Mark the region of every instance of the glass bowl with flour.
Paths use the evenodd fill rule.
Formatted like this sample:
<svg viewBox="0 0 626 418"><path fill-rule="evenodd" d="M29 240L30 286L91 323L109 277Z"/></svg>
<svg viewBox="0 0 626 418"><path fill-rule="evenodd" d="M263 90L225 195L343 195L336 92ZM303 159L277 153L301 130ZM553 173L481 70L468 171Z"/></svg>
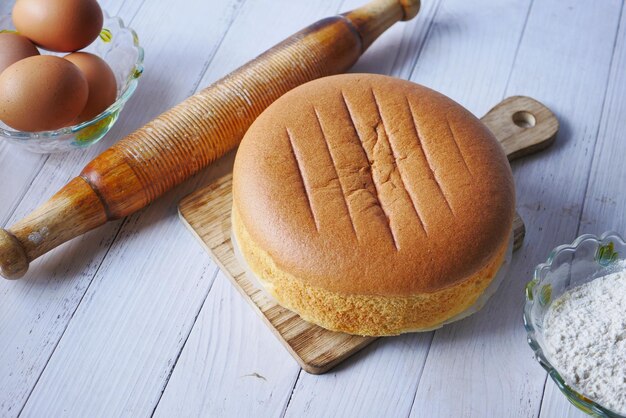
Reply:
<svg viewBox="0 0 626 418"><path fill-rule="evenodd" d="M626 242L616 233L608 232L599 237L589 234L580 236L570 245L559 246L551 252L546 262L536 267L533 280L526 285L526 303L524 309L524 322L528 335L528 341L539 363L543 366L559 388L575 406L592 415L604 417L626 417Z"/></svg>

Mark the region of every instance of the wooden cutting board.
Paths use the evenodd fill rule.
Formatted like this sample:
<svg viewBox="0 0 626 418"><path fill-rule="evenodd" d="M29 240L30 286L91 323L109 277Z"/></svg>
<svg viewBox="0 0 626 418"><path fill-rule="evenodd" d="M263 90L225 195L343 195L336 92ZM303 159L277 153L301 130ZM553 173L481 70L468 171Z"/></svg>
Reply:
<svg viewBox="0 0 626 418"><path fill-rule="evenodd" d="M209 253L243 296L248 301L305 371L314 374L323 373L372 342L376 338L355 336L329 331L304 321L296 314L280 306L270 299L248 279L243 268L236 259L231 241L232 173L228 173L207 186L186 197L180 202L179 211L182 220L206 248ZM491 130L502 145L510 160L544 149L552 143L558 130L558 121L549 109L533 99L521 96L514 96L506 99L491 110L481 119ZM518 249L522 243L524 235L524 223L517 215L514 224L514 249Z"/></svg>

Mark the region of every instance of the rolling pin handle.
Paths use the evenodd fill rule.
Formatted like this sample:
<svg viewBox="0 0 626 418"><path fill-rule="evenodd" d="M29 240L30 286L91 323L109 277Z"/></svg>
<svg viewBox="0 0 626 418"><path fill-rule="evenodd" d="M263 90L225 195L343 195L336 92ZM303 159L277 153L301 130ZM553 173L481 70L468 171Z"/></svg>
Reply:
<svg viewBox="0 0 626 418"><path fill-rule="evenodd" d="M0 274L7 279L17 279L22 277L27 271L30 264L23 247L17 239L10 233L4 229L0 229Z"/></svg>
<svg viewBox="0 0 626 418"><path fill-rule="evenodd" d="M404 12L404 16L403 21L408 21L415 17L419 12L421 4L421 0L398 0L402 6Z"/></svg>
<svg viewBox="0 0 626 418"><path fill-rule="evenodd" d="M85 233L103 224L108 220L105 207L97 194L86 180L77 176L45 203L6 230L0 228L0 274L7 279L18 279L26 273L29 266L29 262L65 242L77 236Z"/></svg>
<svg viewBox="0 0 626 418"><path fill-rule="evenodd" d="M360 36L362 52L366 50L381 34L398 21L406 21L415 17L418 13L420 9L420 0L374 0L361 7L341 15L349 20Z"/></svg>

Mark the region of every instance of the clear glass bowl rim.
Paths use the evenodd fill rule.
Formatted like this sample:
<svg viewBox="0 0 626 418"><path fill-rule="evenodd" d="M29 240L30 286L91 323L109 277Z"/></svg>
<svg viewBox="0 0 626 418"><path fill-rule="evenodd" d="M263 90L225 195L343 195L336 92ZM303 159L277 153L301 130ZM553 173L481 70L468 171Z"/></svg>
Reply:
<svg viewBox="0 0 626 418"><path fill-rule="evenodd" d="M13 139L27 141L34 138L43 139L52 139L59 136L70 134L74 134L97 124L119 110L128 100L136 90L139 77L143 74L144 50L140 45L138 37L135 31L131 28L125 25L123 19L117 16L109 16L107 12L103 9L104 19L112 19L116 21L122 29L128 30L132 35L133 41L133 45L137 50L138 54L134 65L129 74L122 92L115 102L104 111L92 119L75 125L51 131L31 132L27 132L11 130L0 127L0 135Z"/></svg>
<svg viewBox="0 0 626 418"><path fill-rule="evenodd" d="M586 412L600 417L621 418L625 417L591 400L568 385L554 366L550 363L536 337L537 331L534 326L531 317L531 309L535 301L532 296L532 291L535 287L539 288L543 280L551 269L553 262L561 252L574 252L584 243L590 241L598 245L610 241L614 241L626 247L626 242L619 233L612 231L606 231L599 237L593 234L584 234L578 237L570 244L559 245L551 251L546 261L537 265L534 271L533 278L525 287L525 303L523 313L524 326L527 332L527 341L534 353L536 359L552 379L560 390L574 406Z"/></svg>

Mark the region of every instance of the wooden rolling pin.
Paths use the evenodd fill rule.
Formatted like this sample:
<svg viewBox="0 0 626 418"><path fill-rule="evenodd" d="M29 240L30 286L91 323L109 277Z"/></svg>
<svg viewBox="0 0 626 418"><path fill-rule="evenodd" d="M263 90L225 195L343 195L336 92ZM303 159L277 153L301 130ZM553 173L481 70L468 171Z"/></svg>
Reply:
<svg viewBox="0 0 626 418"><path fill-rule="evenodd" d="M237 145L250 125L263 110L287 91L308 81L348 70L377 37L396 22L413 18L419 12L420 0L374 0L362 7L342 15L321 20L293 35L227 76L166 112L105 151L86 166L80 175L72 180L48 201L7 230L0 229L0 273L9 280L21 277L28 271L29 262L61 244L109 221L127 216L144 207L165 192L199 171Z"/></svg>

